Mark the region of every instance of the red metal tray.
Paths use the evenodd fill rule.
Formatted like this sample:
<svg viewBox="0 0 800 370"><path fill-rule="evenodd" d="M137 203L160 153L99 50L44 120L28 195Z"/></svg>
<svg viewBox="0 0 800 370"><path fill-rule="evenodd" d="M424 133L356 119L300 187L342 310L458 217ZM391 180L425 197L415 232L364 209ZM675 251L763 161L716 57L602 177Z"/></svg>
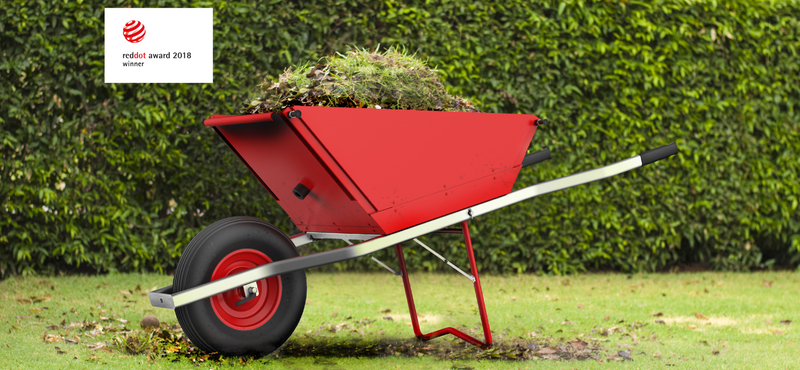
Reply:
<svg viewBox="0 0 800 370"><path fill-rule="evenodd" d="M388 234L509 193L520 169L523 158L536 130L536 115L418 111L297 106L288 108L279 114L260 114L236 116L212 116L204 122L217 131L273 196L301 231L376 234ZM306 186L311 191L302 201L291 192L299 184ZM302 112L300 118L287 118L295 109Z"/></svg>

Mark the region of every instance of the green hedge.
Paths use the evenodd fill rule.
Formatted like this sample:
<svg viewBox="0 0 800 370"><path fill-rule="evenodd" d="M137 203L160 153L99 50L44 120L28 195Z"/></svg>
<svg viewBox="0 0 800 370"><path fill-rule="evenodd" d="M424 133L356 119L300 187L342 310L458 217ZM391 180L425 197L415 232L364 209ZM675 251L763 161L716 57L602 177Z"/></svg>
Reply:
<svg viewBox="0 0 800 370"><path fill-rule="evenodd" d="M335 0L237 2L118 2L115 7L214 7L214 84L103 84L103 7L108 2L6 2L0 25L0 133L2 140L0 171L0 275L38 272L172 270L191 236L213 221L236 214L265 218L292 234L294 226L224 144L199 121L211 114L232 114L266 76L277 76L288 64L313 60L352 45L372 48L399 45L415 51L443 72L451 93L466 96L486 112L534 113L553 122L538 131L530 150L550 147L554 159L521 172L517 188L623 159L674 140L682 151L677 157L611 179L534 199L479 218L472 225L481 271L570 273L587 270L654 271L697 261L719 269L736 270L800 264L800 217L796 216L800 191L800 123L795 108L800 102L800 3L792 0L704 2L674 1L508 1L504 2ZM463 267L467 264L463 246L454 236L430 236L425 239ZM436 259L420 253L409 253L411 268L444 269ZM365 258L328 268L377 268ZM310 253L335 246L322 242L303 249ZM383 251L382 259L393 259L394 251Z"/></svg>

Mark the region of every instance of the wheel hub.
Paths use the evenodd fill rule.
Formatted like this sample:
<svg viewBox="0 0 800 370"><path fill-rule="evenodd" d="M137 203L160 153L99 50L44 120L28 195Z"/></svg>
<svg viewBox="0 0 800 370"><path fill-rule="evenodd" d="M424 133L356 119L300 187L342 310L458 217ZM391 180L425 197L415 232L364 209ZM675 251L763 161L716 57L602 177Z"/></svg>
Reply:
<svg viewBox="0 0 800 370"><path fill-rule="evenodd" d="M274 314L280 302L282 287L280 278L276 276L257 281L247 285L218 294L210 298L213 309L219 319L229 327L239 330L251 330L259 327L268 321ZM212 274L211 281L223 278L252 268L261 265L272 262L270 258L262 252L252 249L240 249L229 254L220 261ZM248 294L245 289L255 287L253 292Z"/></svg>

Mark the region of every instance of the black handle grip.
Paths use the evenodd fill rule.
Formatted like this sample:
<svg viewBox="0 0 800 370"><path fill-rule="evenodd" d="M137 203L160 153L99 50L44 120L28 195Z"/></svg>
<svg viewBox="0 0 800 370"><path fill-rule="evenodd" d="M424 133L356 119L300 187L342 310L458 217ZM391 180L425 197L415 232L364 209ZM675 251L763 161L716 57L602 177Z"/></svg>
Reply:
<svg viewBox="0 0 800 370"><path fill-rule="evenodd" d="M646 151L640 154L640 157L642 162L642 166L655 162L659 160L667 158L678 153L678 149L676 143L672 143L667 145L662 146L658 148Z"/></svg>
<svg viewBox="0 0 800 370"><path fill-rule="evenodd" d="M539 151L526 155L523 160L522 165L523 168L543 161L551 158L551 154L549 149L544 149Z"/></svg>

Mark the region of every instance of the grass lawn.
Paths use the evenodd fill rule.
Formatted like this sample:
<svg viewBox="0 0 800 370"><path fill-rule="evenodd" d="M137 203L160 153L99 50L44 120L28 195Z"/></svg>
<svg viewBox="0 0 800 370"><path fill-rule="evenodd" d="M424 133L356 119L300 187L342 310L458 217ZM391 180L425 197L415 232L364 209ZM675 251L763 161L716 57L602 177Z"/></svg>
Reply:
<svg viewBox="0 0 800 370"><path fill-rule="evenodd" d="M182 355L131 354L115 344L115 337L138 336L143 339L149 335L138 327L143 316L153 314L169 325L178 323L172 311L150 307L145 291L171 284L172 277L155 274L14 278L0 282L0 367L12 369L51 368L207 368L364 369L422 368L439 369L662 368L799 369L800 274L795 272L643 274L592 274L566 277L510 276L482 276L482 281L496 348L495 354L465 347L450 335L421 344L414 340L400 278L387 273L348 273L330 274L310 272L308 276L309 292L304 318L287 345L275 355L257 359L224 358L196 363ZM463 329L480 338L478 317L471 282L457 274L415 274L410 275L424 332L450 326ZM571 342L587 346L598 359L581 361L547 360L547 352ZM537 344L529 349L538 359L522 361L508 358L516 347Z"/></svg>

